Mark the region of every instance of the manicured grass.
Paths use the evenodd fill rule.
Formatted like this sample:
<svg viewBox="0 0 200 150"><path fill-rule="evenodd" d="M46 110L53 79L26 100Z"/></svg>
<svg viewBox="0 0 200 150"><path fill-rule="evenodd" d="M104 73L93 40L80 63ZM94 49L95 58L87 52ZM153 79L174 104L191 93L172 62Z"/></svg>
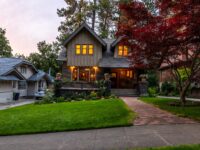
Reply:
<svg viewBox="0 0 200 150"><path fill-rule="evenodd" d="M188 146L183 146L169 147L154 148L139 149L137 150L200 150L200 145L186 145Z"/></svg>
<svg viewBox="0 0 200 150"><path fill-rule="evenodd" d="M86 101L62 103L39 105L32 104L18 107L0 111L0 135L4 135L23 134L32 133L51 132L73 130L86 129L99 128L121 126L126 126L131 125L134 117L134 113L130 111L128 107L124 103L121 99L112 99L108 100Z"/></svg>
<svg viewBox="0 0 200 150"><path fill-rule="evenodd" d="M145 102L153 104L156 106L157 106L162 109L166 110L175 114L179 116L191 118L196 120L200 121L200 106L184 106L186 107L178 106L170 106L169 103L174 101L178 101L177 100L161 98L153 98L145 97L141 97L140 99Z"/></svg>

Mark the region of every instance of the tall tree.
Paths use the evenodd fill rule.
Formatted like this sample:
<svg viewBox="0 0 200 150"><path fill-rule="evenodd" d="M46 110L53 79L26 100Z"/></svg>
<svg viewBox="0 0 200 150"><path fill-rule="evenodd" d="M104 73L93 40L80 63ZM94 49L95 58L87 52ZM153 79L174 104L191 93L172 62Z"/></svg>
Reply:
<svg viewBox="0 0 200 150"><path fill-rule="evenodd" d="M58 16L64 18L64 21L62 21L60 26L58 29L60 33L60 35L57 39L62 42L69 34L73 31L83 22L85 22L89 24L93 30L94 30L103 38L111 37L114 36L116 29L117 22L119 17L119 13L118 6L119 0L80 0L76 1L72 0L65 0L67 6L66 8L62 8L57 10Z"/></svg>
<svg viewBox="0 0 200 150"><path fill-rule="evenodd" d="M64 18L64 21L61 22L61 24L58 29L61 34L60 35L58 38L58 40L62 42L66 37L67 36L82 23L88 21L89 11L89 5L88 1L84 0L77 0L79 1L71 0L65 0L67 7L65 8L58 9L57 12L58 16Z"/></svg>
<svg viewBox="0 0 200 150"><path fill-rule="evenodd" d="M159 0L157 5L159 10L159 14L155 16L146 8L144 4L139 1L136 1L120 5L120 9L122 12L123 16L120 21L119 26L119 30L118 35L123 36L123 43L128 44L131 48L131 54L130 58L134 67L145 68L153 68L158 69L162 64L167 65L171 68L171 72L177 84L177 86L180 92L180 99L183 105L185 104L186 100L186 93L191 83L200 79L200 29L199 25L200 21L200 1L186 0L182 1L166 0ZM181 75L184 69L185 75L187 75L187 79L183 80Z"/></svg>
<svg viewBox="0 0 200 150"><path fill-rule="evenodd" d="M6 38L5 33L6 35L6 30L1 28L0 29L0 57L11 57L12 55L12 49L10 45L9 40Z"/></svg>
<svg viewBox="0 0 200 150"><path fill-rule="evenodd" d="M98 31L101 37L104 38L113 37L115 35L116 27L119 17L119 12L118 8L119 0L100 0L98 6L98 23L99 21Z"/></svg>
<svg viewBox="0 0 200 150"><path fill-rule="evenodd" d="M60 49L58 43L49 44L45 42L47 41L41 41L43 42L39 42L37 45L39 53L31 53L29 57L28 58L29 61L33 63L36 67L37 68L42 70L46 72L47 72L51 71L52 75L55 75L57 72L59 68L57 60L56 60L58 56L59 50Z"/></svg>

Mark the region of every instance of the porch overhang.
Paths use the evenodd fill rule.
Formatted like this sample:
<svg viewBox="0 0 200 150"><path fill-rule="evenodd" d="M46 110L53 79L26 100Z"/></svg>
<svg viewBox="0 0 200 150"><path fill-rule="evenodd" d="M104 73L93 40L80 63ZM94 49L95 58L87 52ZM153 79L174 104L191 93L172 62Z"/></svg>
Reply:
<svg viewBox="0 0 200 150"><path fill-rule="evenodd" d="M108 58L103 58L99 61L99 65L97 66L104 68L131 68L130 63L130 61L126 58L120 58L106 57Z"/></svg>

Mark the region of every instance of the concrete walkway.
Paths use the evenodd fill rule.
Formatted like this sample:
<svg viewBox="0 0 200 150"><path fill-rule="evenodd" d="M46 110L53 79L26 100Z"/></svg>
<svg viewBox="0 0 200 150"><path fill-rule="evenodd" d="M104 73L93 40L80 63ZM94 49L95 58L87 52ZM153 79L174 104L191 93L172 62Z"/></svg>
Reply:
<svg viewBox="0 0 200 150"><path fill-rule="evenodd" d="M171 99L175 99L179 100L180 98L181 97L168 96L158 96L156 97L163 98ZM200 99L194 98L186 98L186 100L191 101L193 101L200 102Z"/></svg>
<svg viewBox="0 0 200 150"><path fill-rule="evenodd" d="M23 135L19 136L8 136L0 137L0 150L114 150L112 149L119 150L125 150L130 148L155 147L166 146L170 145L191 144L200 144L200 124L180 124L178 125L160 125L138 126L115 128L102 129L68 132L51 133L45 134Z"/></svg>
<svg viewBox="0 0 200 150"><path fill-rule="evenodd" d="M16 106L21 106L33 103L35 102L35 100L25 99L27 100L22 100L14 102L13 102L6 104L0 104L0 110L4 110L9 108L18 107Z"/></svg>
<svg viewBox="0 0 200 150"><path fill-rule="evenodd" d="M186 118L179 117L168 112L160 109L150 104L145 103L141 101L136 98L132 97L122 97L122 98L127 105L134 111L138 114L136 115L138 115L133 124L136 125L153 125L170 124L185 124L196 123L196 122L190 119Z"/></svg>

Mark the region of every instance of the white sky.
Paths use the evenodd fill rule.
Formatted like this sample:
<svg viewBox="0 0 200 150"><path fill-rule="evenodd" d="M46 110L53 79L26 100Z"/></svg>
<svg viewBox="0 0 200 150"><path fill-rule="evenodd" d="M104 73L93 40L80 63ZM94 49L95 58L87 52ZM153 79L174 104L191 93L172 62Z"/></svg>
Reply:
<svg viewBox="0 0 200 150"><path fill-rule="evenodd" d="M60 23L61 19L57 15L57 8L61 8L66 6L64 0L0 0L0 27L7 30L6 36L10 42L10 44L14 51L13 52L14 54L17 53L28 55L32 52L37 52L37 43L41 41L46 40L47 42L51 42L55 40L58 33L57 29Z"/></svg>

